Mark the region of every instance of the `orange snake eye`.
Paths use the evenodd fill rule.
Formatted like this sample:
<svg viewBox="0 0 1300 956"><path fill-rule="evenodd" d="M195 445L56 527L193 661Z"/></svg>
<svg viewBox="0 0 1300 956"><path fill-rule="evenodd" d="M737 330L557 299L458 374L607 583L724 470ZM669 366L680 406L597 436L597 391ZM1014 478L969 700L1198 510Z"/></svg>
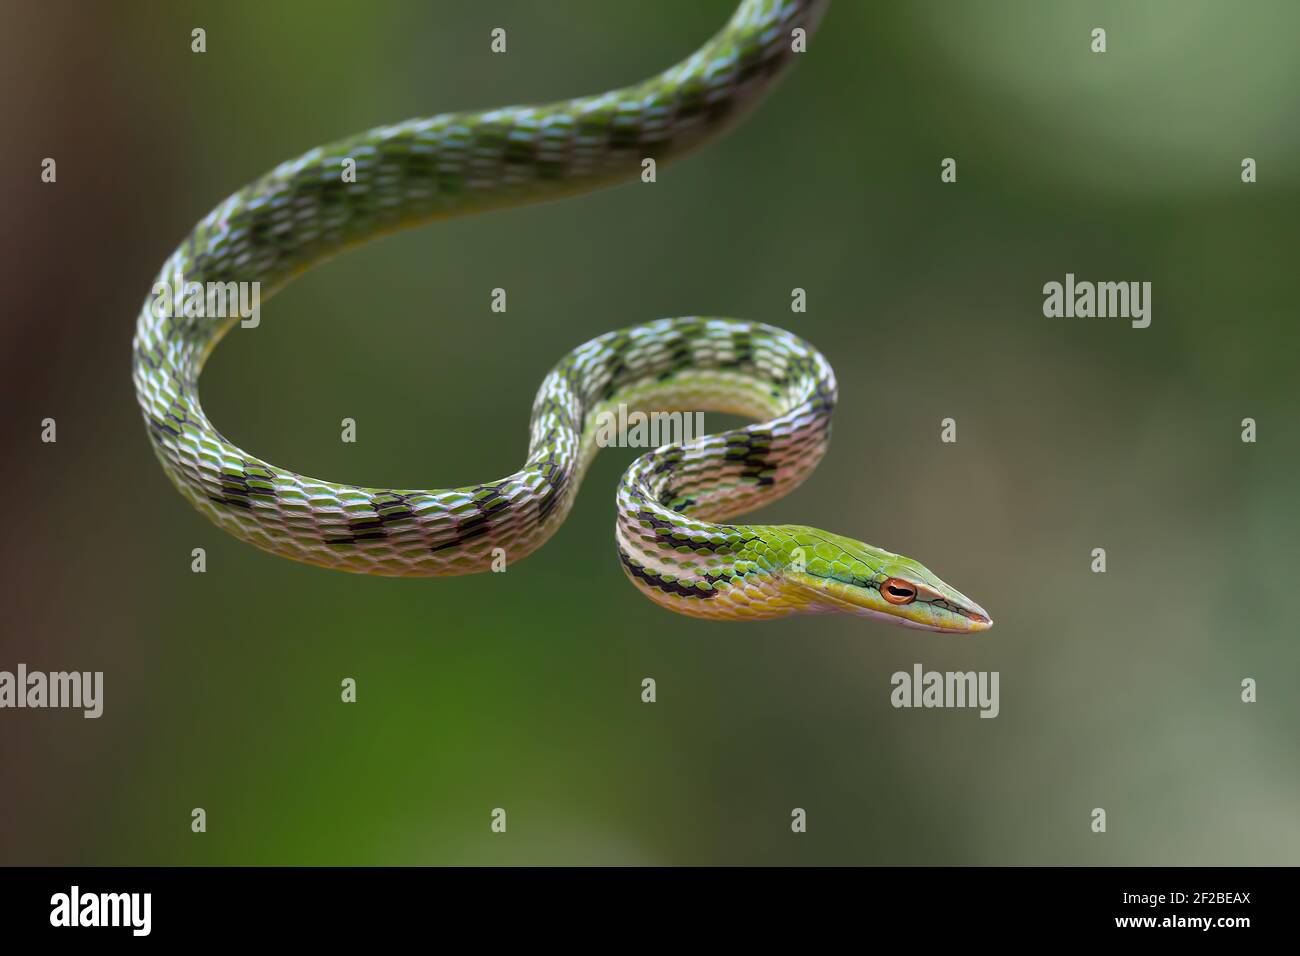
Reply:
<svg viewBox="0 0 1300 956"><path fill-rule="evenodd" d="M880 585L880 592L887 602L896 605L904 605L912 603L916 599L917 593L916 588L902 580L890 577Z"/></svg>

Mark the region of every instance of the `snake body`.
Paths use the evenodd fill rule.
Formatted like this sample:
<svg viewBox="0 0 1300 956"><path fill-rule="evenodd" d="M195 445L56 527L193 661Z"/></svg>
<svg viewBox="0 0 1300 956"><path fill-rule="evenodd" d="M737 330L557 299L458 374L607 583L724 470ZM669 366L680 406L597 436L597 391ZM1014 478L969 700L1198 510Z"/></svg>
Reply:
<svg viewBox="0 0 1300 956"><path fill-rule="evenodd" d="M533 406L527 460L507 478L449 490L384 490L308 478L268 463L233 445L207 420L196 385L207 354L239 318L205 318L149 300L140 314L134 343L133 378L153 448L172 482L197 509L227 532L273 554L329 568L376 575L447 576L487 571L499 556L515 562L542 545L565 519L597 444L596 431L603 414L710 409L757 419L757 424L658 448L635 460L618 487L616 536L621 564L632 583L654 601L682 614L718 619L764 619L800 612L843 611L933 630L970 633L991 626L986 612L918 563L861 542L803 526L721 524L788 493L810 473L826 450L837 389L831 366L813 346L787 331L755 322L703 317L663 319L604 334L573 350L545 377ZM441 115L377 128L287 161L211 210L161 268L155 288L258 281L264 300L297 275L331 255L382 234L441 218L569 195L638 176L646 157L662 164L716 134L754 104L796 55L794 37L811 35L829 0L744 0L724 29L688 59L637 86L553 104ZM355 182L340 175L346 159L355 162Z"/></svg>

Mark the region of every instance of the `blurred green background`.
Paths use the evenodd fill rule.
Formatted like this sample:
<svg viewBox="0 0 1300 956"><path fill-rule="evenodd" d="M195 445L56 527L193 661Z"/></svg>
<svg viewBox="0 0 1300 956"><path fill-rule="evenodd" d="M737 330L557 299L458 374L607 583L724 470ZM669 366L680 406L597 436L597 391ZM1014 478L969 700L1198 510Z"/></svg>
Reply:
<svg viewBox="0 0 1300 956"><path fill-rule="evenodd" d="M136 312L164 258L210 207L281 160L361 129L418 115L574 96L637 81L690 53L730 16L729 0L298 3L84 3L7 3L0 37L3 191L3 631L0 666L105 671L105 713L0 711L0 863L330 864L535 863L1285 864L1300 861L1297 437L1296 221L1300 221L1298 6L1292 2L837 2L784 85L735 133L643 184L434 226L373 243L301 279L265 307L260 330L228 337L204 372L204 407L232 441L287 468L371 486L446 487L503 476L523 461L529 405L542 376L567 349L613 327L680 313L733 315L785 325L819 345L842 385L833 448L810 482L760 518L830 528L916 557L990 610L997 627L969 640L834 617L733 626L672 616L626 584L613 547L613 488L634 451L601 454L568 522L541 553L497 576L409 581L349 577L269 557L213 529L174 492L152 456L132 393L129 352ZM890 708L890 674L918 662L933 670L999 670L1002 714ZM1082 279L1152 281L1153 323L1043 317L1041 287L1070 271ZM508 29L508 55L488 52L494 26ZM358 420L358 443L339 442L340 418ZM339 702L341 678L358 680L359 703ZM1089 52L1092 27L1108 29L1108 53ZM492 808L508 810L508 834L489 833ZM38 181L43 157L57 158L58 184ZM1107 548L1109 573L1089 572L1092 548ZM487 308L495 286L509 290L507 315ZM208 573L190 573L191 548L207 548ZM957 419L958 444L939 442L940 420ZM790 314L794 286L808 289L809 312ZM791 808L808 810L808 833L790 833ZM1242 678L1259 681L1259 703L1239 701ZM939 162L958 159L958 183L940 183ZM1258 160L1259 183L1240 183L1244 156ZM1108 833L1089 831L1091 808L1107 809ZM45 416L58 420L58 444L38 440ZM189 52L193 27L207 29L207 54ZM1238 437L1245 416L1259 421L1257 445ZM657 679L658 703L640 703L644 676ZM207 809L208 833L189 832L195 806Z"/></svg>

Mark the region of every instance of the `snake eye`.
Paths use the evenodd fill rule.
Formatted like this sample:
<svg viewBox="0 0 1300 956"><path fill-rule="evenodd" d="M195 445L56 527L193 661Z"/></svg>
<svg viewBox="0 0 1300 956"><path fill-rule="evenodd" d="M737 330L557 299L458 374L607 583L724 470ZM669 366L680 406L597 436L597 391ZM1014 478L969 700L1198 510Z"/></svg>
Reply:
<svg viewBox="0 0 1300 956"><path fill-rule="evenodd" d="M914 601L917 595L917 589L901 579L889 578L881 586L880 590L886 601L895 605L906 605Z"/></svg>

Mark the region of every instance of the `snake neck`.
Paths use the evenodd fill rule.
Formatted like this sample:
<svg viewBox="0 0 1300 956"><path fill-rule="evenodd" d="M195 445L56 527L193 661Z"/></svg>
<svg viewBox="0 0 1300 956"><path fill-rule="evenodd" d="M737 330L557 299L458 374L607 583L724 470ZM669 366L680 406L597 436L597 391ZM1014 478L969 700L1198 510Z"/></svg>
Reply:
<svg viewBox="0 0 1300 956"><path fill-rule="evenodd" d="M814 348L792 334L770 326L723 319L682 319L649 324L613 339L607 398L595 407L593 418L619 403L638 410L702 409L760 419L758 423L685 442L670 442L638 458L625 474L618 489L616 538L622 567L633 584L656 603L690 616L723 619L779 617L791 612L800 595L784 586L781 528L719 523L774 501L798 486L819 462L828 445L837 385L828 363ZM592 455L589 418L583 459Z"/></svg>

